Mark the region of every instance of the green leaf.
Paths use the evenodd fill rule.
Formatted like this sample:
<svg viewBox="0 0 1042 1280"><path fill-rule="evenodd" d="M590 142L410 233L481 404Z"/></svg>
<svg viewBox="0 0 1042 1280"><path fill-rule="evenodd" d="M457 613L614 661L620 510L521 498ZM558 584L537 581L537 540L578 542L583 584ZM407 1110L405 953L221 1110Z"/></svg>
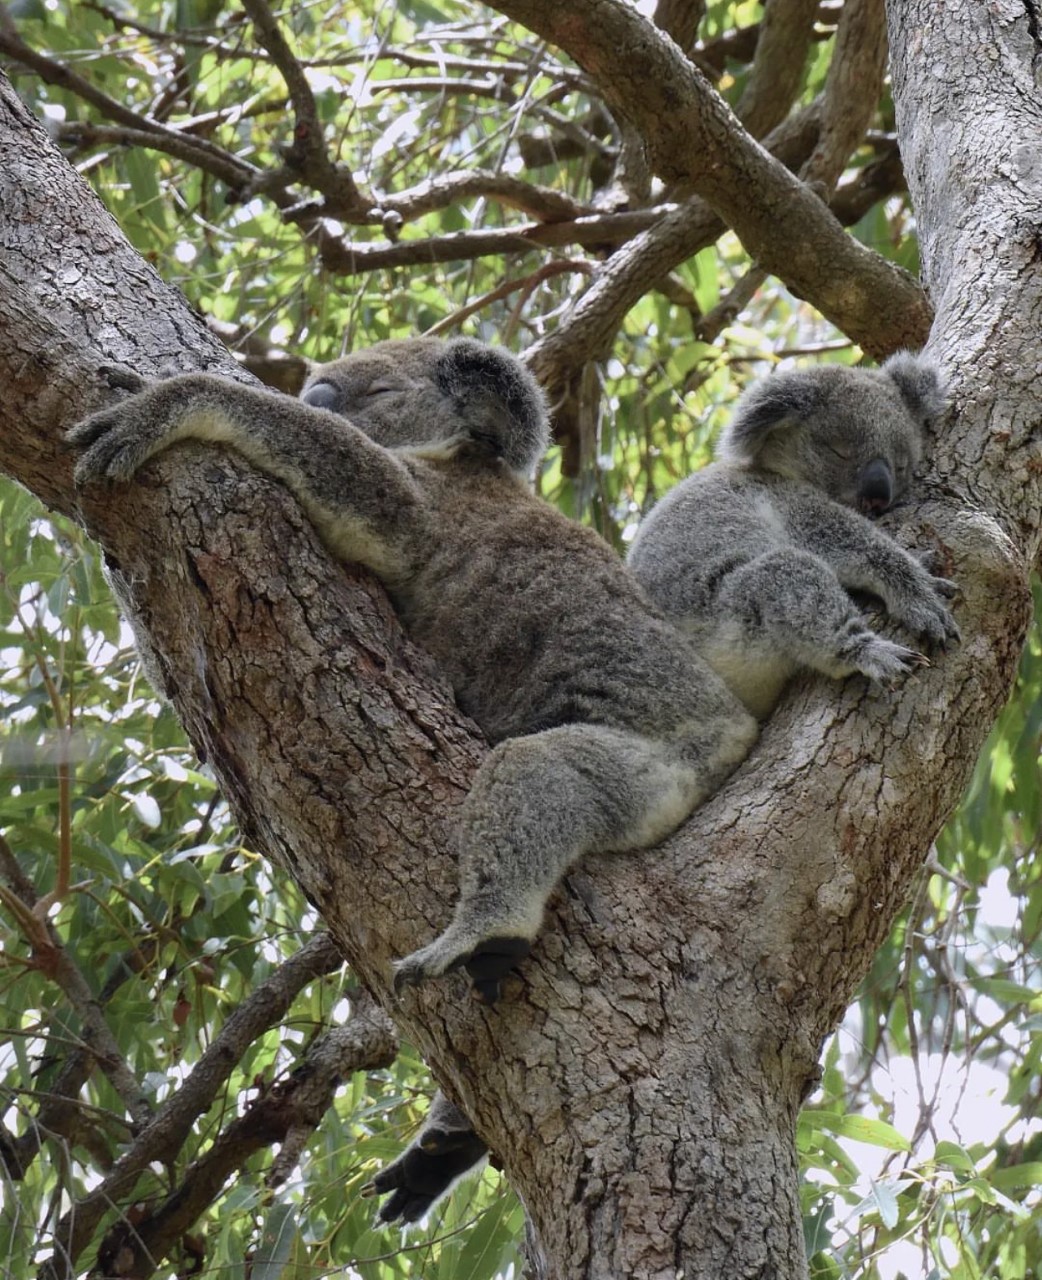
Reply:
<svg viewBox="0 0 1042 1280"><path fill-rule="evenodd" d="M848 1114L836 1114L824 1111L806 1110L803 1114L807 1116L809 1124L814 1128L826 1129L837 1135L892 1150L906 1152L911 1150L909 1142L889 1122Z"/></svg>

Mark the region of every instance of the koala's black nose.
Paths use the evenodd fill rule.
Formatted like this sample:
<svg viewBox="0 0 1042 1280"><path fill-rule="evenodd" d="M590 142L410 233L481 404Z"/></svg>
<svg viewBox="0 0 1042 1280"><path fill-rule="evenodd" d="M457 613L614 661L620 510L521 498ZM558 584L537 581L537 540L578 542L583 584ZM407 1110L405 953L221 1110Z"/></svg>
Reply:
<svg viewBox="0 0 1042 1280"><path fill-rule="evenodd" d="M873 518L881 514L889 508L893 500L893 473L888 463L882 459L874 459L863 468L858 479L857 497L859 510L868 517Z"/></svg>
<svg viewBox="0 0 1042 1280"><path fill-rule="evenodd" d="M340 394L337 388L329 382L319 381L308 388L303 392L301 398L303 402L312 406L337 412L340 404Z"/></svg>

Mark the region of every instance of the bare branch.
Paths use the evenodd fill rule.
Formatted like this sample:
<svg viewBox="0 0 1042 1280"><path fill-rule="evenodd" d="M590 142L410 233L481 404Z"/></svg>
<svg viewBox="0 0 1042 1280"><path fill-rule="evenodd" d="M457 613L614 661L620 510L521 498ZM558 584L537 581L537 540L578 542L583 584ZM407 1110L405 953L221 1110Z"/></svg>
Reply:
<svg viewBox="0 0 1042 1280"><path fill-rule="evenodd" d="M250 1044L284 1017L293 999L308 982L335 970L343 963L343 957L330 936L324 932L311 939L235 1009L180 1088L168 1100L109 1171L105 1178L63 1217L56 1232L56 1257L76 1261L104 1214L131 1193L138 1176L151 1162L170 1160L182 1146L195 1120L209 1108Z"/></svg>
<svg viewBox="0 0 1042 1280"><path fill-rule="evenodd" d="M655 25L671 37L683 51L690 52L695 42L699 25L705 12L705 0L658 0L653 17Z"/></svg>
<svg viewBox="0 0 1042 1280"><path fill-rule="evenodd" d="M767 0L749 78L736 109L737 116L754 137L761 137L779 124L786 116L799 91L813 35L813 28L820 0Z"/></svg>
<svg viewBox="0 0 1042 1280"><path fill-rule="evenodd" d="M31 70L45 82L66 89L97 108L103 116L131 128L139 128L160 132L161 126L153 124L96 88L91 83L63 64L34 50L21 37L6 5L0 4L0 51L21 65Z"/></svg>
<svg viewBox="0 0 1042 1280"><path fill-rule="evenodd" d="M716 240L725 231L725 224L704 200L694 197L672 210L647 231L639 235L613 254L562 324L528 350L526 359L555 402L560 398L560 388L585 361L606 359L624 314L673 268ZM783 163L796 168L804 163L816 144L820 122L820 103L815 103L781 125L765 143ZM567 433L569 424L561 422L557 425Z"/></svg>
<svg viewBox="0 0 1042 1280"><path fill-rule="evenodd" d="M424 331L426 336L436 336L460 325L472 315L515 292L522 291L522 299L528 297L540 283L554 276L568 272L591 274L593 270L592 264L585 261L564 260L549 262L527 276L517 280L507 280L492 290L444 318ZM503 339L505 343L509 341L509 332L504 332Z"/></svg>
<svg viewBox="0 0 1042 1280"><path fill-rule="evenodd" d="M756 293L767 277L765 272L756 267L750 267L729 292L720 302L703 316L694 326L695 335L704 342L712 344L726 326L733 323L738 314L751 302Z"/></svg>
<svg viewBox="0 0 1042 1280"><path fill-rule="evenodd" d="M512 176L479 170L439 175L418 186L393 195L381 197L381 208L399 213L406 221L443 208L461 200L474 197L491 198L508 207L517 209L545 222L565 221L596 214L594 210L560 191L545 186L534 186Z"/></svg>
<svg viewBox="0 0 1042 1280"><path fill-rule="evenodd" d="M874 355L902 346L921 347L928 335L931 312L922 289L912 277L848 236L824 204L743 130L720 97L675 46L630 6L615 0L577 0L565 7L554 0L501 0L495 7L569 52L596 80L609 106L635 124L648 142L653 167L667 182L689 187L703 196L736 232L750 255Z"/></svg>
<svg viewBox="0 0 1042 1280"><path fill-rule="evenodd" d="M169 129L159 131L150 127L131 127L124 125L99 125L86 121L70 121L59 125L56 132L59 142L88 146L106 142L121 146L138 146L171 155L192 165L224 182L234 192L257 179L261 171L204 139Z"/></svg>
<svg viewBox="0 0 1042 1280"><path fill-rule="evenodd" d="M266 0L243 0L243 6L253 22L258 41L267 49L286 84L294 108L295 120L293 145L287 153L287 161L311 184L324 192L338 209L360 209L371 203L359 190L349 170L345 166L333 163L329 157L314 98L302 67L291 50Z"/></svg>
<svg viewBox="0 0 1042 1280"><path fill-rule="evenodd" d="M900 152L895 138L876 160L858 170L851 180L839 187L833 196L830 206L839 220L846 226L856 223L874 206L887 197L907 191L907 187Z"/></svg>
<svg viewBox="0 0 1042 1280"><path fill-rule="evenodd" d="M886 18L884 0L846 0L841 13L824 93L824 117L819 142L802 176L809 182L820 183L828 191L835 186L849 158L862 142L879 100L886 68Z"/></svg>
<svg viewBox="0 0 1042 1280"><path fill-rule="evenodd" d="M385 246L345 242L327 232L321 233L320 250L324 266L332 272L343 275L354 275L380 268L468 260L487 255L526 253L542 247L561 247L574 244L593 247L613 245L630 239L674 211L677 206L665 205L646 210L586 216L567 221L523 224L519 226L471 232L461 232Z"/></svg>
<svg viewBox="0 0 1042 1280"><path fill-rule="evenodd" d="M332 1103L337 1087L354 1072L387 1067L395 1058L398 1045L393 1025L368 994L359 990L353 997L355 1011L346 1025L331 1030L314 1042L288 1079L275 1085L223 1131L207 1151L186 1170L180 1184L155 1211L140 1221L120 1220L108 1233L99 1249L98 1264L106 1275L118 1255L122 1273L146 1280L196 1219L214 1202L229 1177L256 1151L280 1142L285 1145L269 1176L269 1183L281 1182L292 1170L290 1161L317 1126Z"/></svg>

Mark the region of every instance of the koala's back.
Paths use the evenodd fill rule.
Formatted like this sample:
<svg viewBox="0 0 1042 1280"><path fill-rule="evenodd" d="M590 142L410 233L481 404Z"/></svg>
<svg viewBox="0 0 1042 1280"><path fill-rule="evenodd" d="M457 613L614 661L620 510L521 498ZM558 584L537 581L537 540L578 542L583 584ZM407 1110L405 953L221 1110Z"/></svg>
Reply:
<svg viewBox="0 0 1042 1280"><path fill-rule="evenodd" d="M607 543L481 463L452 460L442 463L421 462L433 527L454 529L453 538L428 539L419 532L412 575L390 593L408 630L450 676L459 703L493 742L577 721L659 732L698 721L717 734L721 718L743 719L739 704L689 642L655 607Z"/></svg>

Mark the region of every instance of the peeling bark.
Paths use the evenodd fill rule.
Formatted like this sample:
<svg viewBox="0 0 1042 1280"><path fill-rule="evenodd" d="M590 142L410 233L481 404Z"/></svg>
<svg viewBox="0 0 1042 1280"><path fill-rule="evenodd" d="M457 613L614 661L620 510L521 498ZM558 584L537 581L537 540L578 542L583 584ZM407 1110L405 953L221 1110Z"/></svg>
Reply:
<svg viewBox="0 0 1042 1280"><path fill-rule="evenodd" d="M1030 91L1035 46L1023 6L1004 0L987 7L906 0L891 13L896 93L938 329L933 346L951 376L956 409L937 436L919 500L888 523L899 538L946 553L965 596L957 611L965 642L890 696L809 679L793 688L734 780L659 849L581 865L555 896L543 934L508 998L492 1012L465 999L461 976L391 1000L389 960L431 938L448 920L456 879L447 832L484 747L424 658L403 637L378 587L330 561L287 493L218 448L180 447L148 466L137 485L78 506L59 432L102 401L96 366L123 362L146 374L194 366L237 375L230 361L182 303L132 252L8 88L0 94L0 363L4 379L0 464L57 509L78 514L118 563L140 626L154 643L168 691L198 750L211 761L250 841L298 878L364 980L472 1118L526 1203L533 1275L574 1280L619 1276L797 1280L805 1271L791 1130L824 1036L842 1013L899 908L1011 685L1031 608L1026 575L1038 556L1042 493L1039 451L1042 294L1038 99Z"/></svg>

